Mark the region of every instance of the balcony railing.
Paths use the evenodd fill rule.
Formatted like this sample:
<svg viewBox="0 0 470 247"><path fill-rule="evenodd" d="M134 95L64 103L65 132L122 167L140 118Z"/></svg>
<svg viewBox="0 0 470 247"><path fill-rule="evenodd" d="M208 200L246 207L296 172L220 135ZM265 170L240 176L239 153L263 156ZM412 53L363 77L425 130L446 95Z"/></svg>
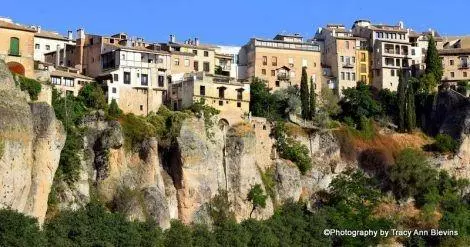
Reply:
<svg viewBox="0 0 470 247"><path fill-rule="evenodd" d="M343 67L346 68L353 68L354 66L354 64L350 63L343 63Z"/></svg>
<svg viewBox="0 0 470 247"><path fill-rule="evenodd" d="M461 63L459 67L459 68L464 69L468 69L469 67L469 63Z"/></svg>
<svg viewBox="0 0 470 247"><path fill-rule="evenodd" d="M277 77L278 80L290 80L290 76L287 74L278 74Z"/></svg>

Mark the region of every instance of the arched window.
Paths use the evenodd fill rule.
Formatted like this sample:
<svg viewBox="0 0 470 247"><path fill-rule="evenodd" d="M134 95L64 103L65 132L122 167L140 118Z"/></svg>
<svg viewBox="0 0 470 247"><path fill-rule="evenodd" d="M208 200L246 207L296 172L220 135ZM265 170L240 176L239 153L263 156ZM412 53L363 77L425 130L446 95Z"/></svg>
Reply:
<svg viewBox="0 0 470 247"><path fill-rule="evenodd" d="M11 37L10 40L10 46L9 55L15 56L19 56L20 55L19 50L19 38L15 37Z"/></svg>

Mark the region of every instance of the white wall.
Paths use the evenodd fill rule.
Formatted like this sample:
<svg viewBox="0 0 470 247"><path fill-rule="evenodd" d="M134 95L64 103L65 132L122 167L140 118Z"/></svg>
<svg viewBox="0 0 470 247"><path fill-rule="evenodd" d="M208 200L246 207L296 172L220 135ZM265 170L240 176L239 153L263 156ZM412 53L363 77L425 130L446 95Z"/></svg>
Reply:
<svg viewBox="0 0 470 247"><path fill-rule="evenodd" d="M74 42L72 41L68 41L51 39L40 37L34 37L34 60L37 61L45 62L45 59L44 54L47 53L52 52L57 50L57 45L59 45L60 49L64 48L66 43L67 44L74 44ZM48 51L46 48L47 44L48 45L50 49ZM39 49L36 49L37 44L39 44ZM63 65L66 66L66 64Z"/></svg>

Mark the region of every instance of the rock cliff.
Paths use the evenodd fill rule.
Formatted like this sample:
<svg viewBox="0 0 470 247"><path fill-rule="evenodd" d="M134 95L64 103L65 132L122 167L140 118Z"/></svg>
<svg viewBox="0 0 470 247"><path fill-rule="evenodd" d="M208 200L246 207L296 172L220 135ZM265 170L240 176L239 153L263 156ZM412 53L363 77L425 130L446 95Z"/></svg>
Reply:
<svg viewBox="0 0 470 247"><path fill-rule="evenodd" d="M66 136L62 123L55 118L54 110L46 103L32 103L28 104L29 96L18 88L4 63L0 60L0 182L1 186L0 193L0 207L13 209L38 218L39 222L43 222L46 214L48 198L54 175L57 169L61 151L64 145Z"/></svg>

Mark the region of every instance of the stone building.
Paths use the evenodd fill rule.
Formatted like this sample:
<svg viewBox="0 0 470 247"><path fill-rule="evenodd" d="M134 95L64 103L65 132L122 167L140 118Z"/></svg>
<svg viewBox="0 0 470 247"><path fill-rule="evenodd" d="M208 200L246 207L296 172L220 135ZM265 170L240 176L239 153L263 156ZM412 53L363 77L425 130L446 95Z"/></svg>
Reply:
<svg viewBox="0 0 470 247"><path fill-rule="evenodd" d="M332 78L330 88L336 89L334 91L340 95L344 89L356 86L359 80L370 85L369 52L367 48L367 39L359 37L354 37L351 31L346 29L343 24L328 24L327 26L318 30L314 39L322 43L323 47L322 52L322 66L329 68L328 72L324 74Z"/></svg>
<svg viewBox="0 0 470 247"><path fill-rule="evenodd" d="M301 76L303 67L307 67L307 73L309 77L313 78L317 92L321 87L322 75L320 45L316 42L304 42L303 37L297 34L292 35L280 34L273 39L267 39L253 38L245 45L241 48L239 58L239 64L246 67L246 73L239 79L249 79L252 77L258 77L267 81L269 87L275 90L280 88L284 88L290 85L300 85Z"/></svg>
<svg viewBox="0 0 470 247"><path fill-rule="evenodd" d="M34 36L37 30L15 23L11 19L5 18L0 18L0 59L4 60L10 70L14 73L26 76L26 77L34 78Z"/></svg>
<svg viewBox="0 0 470 247"><path fill-rule="evenodd" d="M169 89L169 97L171 106L175 110L180 110L190 107L193 103L198 102L203 99L206 104L220 110L220 118L224 119L231 125L241 121L249 113L250 91L250 84L239 82L227 76L210 75L203 72L185 74L181 80L173 81Z"/></svg>
<svg viewBox="0 0 470 247"><path fill-rule="evenodd" d="M37 30L34 36L34 60L37 61L45 62L45 54L47 53L54 52L58 50L62 49L68 45L75 45L75 40L73 39L73 35L72 31L68 31L67 37L63 36L56 32L48 31L44 30L39 26L33 26L33 28ZM65 56L62 56L61 66L70 66L72 61L63 61Z"/></svg>
<svg viewBox="0 0 470 247"><path fill-rule="evenodd" d="M361 37L368 40L368 49L372 54L371 59L372 81L372 85L379 89L389 89L396 92L399 80L399 70L410 70L411 52L411 44L409 38L410 30L404 28L403 21L396 25L373 24L367 20L357 20L354 24L352 30L354 36Z"/></svg>
<svg viewBox="0 0 470 247"><path fill-rule="evenodd" d="M447 82L455 85L459 81L466 81L470 80L470 36L463 37L443 37L443 43L442 48L438 50L443 66L444 70L442 82Z"/></svg>
<svg viewBox="0 0 470 247"><path fill-rule="evenodd" d="M60 70L54 70L50 72L50 79L51 83L57 90L61 91L63 95L67 94L71 94L74 96L78 96L79 91L87 84L92 82L93 78L82 75L76 72Z"/></svg>

